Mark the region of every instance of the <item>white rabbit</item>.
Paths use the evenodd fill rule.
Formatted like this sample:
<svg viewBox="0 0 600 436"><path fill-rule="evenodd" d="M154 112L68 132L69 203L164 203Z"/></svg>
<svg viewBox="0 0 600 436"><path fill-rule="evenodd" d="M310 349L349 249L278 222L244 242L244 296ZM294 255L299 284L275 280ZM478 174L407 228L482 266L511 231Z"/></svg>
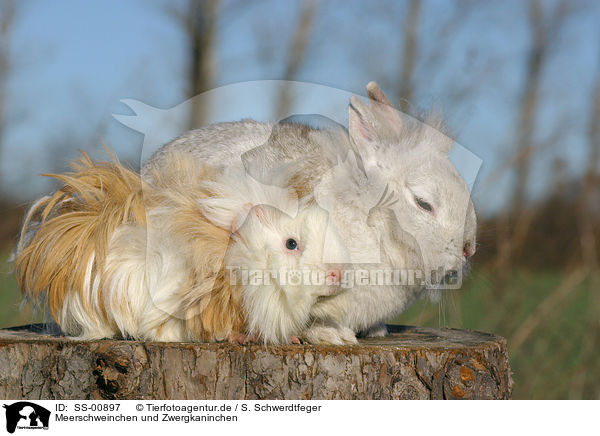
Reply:
<svg viewBox="0 0 600 436"><path fill-rule="evenodd" d="M331 319L355 331L370 334L385 334L384 322L404 310L417 298L422 295L426 284L431 285L431 273L460 272L466 261L475 251L476 219L468 187L446 155L454 142L436 128L401 115L392 107L376 85L372 83L367 87L372 105L367 105L357 98L352 98L349 113L349 133L362 158L363 176L350 159L323 177L316 194L323 193L332 205L331 216L350 250L350 255L372 252L379 238L381 250L381 263L377 265L353 263L353 269L400 269L420 272L423 279L411 285L389 286L370 283L354 287L339 297L324 300L312 309L316 319ZM340 306L346 309L344 314L338 313ZM375 204L375 199L384 200Z"/></svg>
<svg viewBox="0 0 600 436"><path fill-rule="evenodd" d="M276 125L251 121L217 124L190 132L163 147L144 165L144 169L160 168L163 152L175 149L188 153L193 159L226 165L239 165L239 158L244 157L244 165L252 155L262 171L283 167L288 173L287 184L295 188L300 196L315 194L317 201L330 212L330 218L350 252L352 266L346 273L354 273L359 270L413 270L419 277L429 279L432 271L460 271L468 257L474 255L476 219L468 187L446 155L454 142L440 131L441 124L429 119L430 126L396 112L376 83L367 84L370 106L353 96L349 109L349 138L337 131L315 129L291 123ZM384 322L400 313L426 291L426 280L418 281L412 284L387 284L361 283L338 295L322 299L312 308L313 324L303 335L310 342L326 342L338 344L356 341L353 333L385 334ZM374 255L379 258L378 264L371 263ZM342 149L354 151L344 156Z"/></svg>

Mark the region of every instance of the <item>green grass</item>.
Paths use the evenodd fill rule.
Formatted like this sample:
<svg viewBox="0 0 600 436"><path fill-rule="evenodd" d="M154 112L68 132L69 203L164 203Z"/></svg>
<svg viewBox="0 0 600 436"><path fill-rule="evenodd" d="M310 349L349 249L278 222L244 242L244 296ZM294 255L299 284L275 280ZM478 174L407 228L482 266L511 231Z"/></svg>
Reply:
<svg viewBox="0 0 600 436"><path fill-rule="evenodd" d="M490 332L507 338L514 381L513 397L519 399L537 399L600 398L600 334L599 329L600 289L594 288L589 278L578 285L545 316L518 349L512 345L511 339L515 333L543 302L553 294L566 275L559 272L517 272L501 287L497 278L481 268L466 279L461 290L446 292L438 304L425 299L416 303L411 308L396 319L395 323L435 327L455 327ZM6 261L9 253L3 253L0 259L0 328L42 321L42 316L34 314L30 306L19 309L20 293L10 267Z"/></svg>
<svg viewBox="0 0 600 436"><path fill-rule="evenodd" d="M420 301L396 319L394 323L438 327L462 328L490 332L507 338L514 381L513 397L519 399L535 399L600 398L600 350L598 346L599 336L599 289L594 288L589 277L573 288L571 292L548 312L546 316L540 318L529 336L517 347L513 346L512 339L525 320L536 317L536 309L555 292L566 275L559 272L516 272L502 288L497 279L484 270L479 270L466 279L460 291L447 291L440 302Z"/></svg>
<svg viewBox="0 0 600 436"><path fill-rule="evenodd" d="M8 264L8 252L0 252L0 328L33 323L40 322L44 319L40 314L36 314L29 303L21 307L21 294L12 270L12 266Z"/></svg>

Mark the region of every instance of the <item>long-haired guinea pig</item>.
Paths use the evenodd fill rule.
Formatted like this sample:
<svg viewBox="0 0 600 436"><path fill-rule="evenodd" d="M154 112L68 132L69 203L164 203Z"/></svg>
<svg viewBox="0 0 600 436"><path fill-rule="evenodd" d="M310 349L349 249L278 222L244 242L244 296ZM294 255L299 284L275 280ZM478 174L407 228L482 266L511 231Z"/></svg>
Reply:
<svg viewBox="0 0 600 436"><path fill-rule="evenodd" d="M259 205L252 208L243 224L232 236L232 242L224 259L224 264L233 287L241 293L246 317L247 334L266 343L284 343L299 336L308 326L311 309L320 297L328 297L340 291L340 270L323 262L325 258L340 254L343 249L336 238L329 238L325 244L328 221L328 212L314 205L304 207L293 217L273 206Z"/></svg>
<svg viewBox="0 0 600 436"><path fill-rule="evenodd" d="M57 176L65 184L59 191L36 202L27 215L17 253L15 272L26 297L47 301L53 317L67 334L87 339L118 336L161 341L240 341L249 336L270 343L285 343L299 335L309 322L309 312L318 297L336 293L340 287L328 285L339 274L334 270L325 284L279 282L257 285L255 281L244 281L244 270L279 267L325 270L323 260L327 215L315 206L306 206L293 218L284 212L291 202L288 194L239 179L240 183L218 183L219 176L209 167L193 167L176 158L156 176L154 185L143 185L138 175L117 163L94 163L86 155L75 166L75 172ZM329 241L326 245L329 251L337 246Z"/></svg>

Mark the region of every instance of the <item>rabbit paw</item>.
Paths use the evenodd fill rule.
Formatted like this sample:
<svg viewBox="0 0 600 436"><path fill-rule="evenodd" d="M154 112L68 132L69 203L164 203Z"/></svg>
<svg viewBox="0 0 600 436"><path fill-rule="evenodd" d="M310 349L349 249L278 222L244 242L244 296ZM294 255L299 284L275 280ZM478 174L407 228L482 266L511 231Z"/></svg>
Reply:
<svg viewBox="0 0 600 436"><path fill-rule="evenodd" d="M374 325L368 329L360 332L359 337L365 337L363 338L374 337L384 337L388 335L388 330L386 325L382 323L383 324L378 324Z"/></svg>
<svg viewBox="0 0 600 436"><path fill-rule="evenodd" d="M352 344L356 344L357 340L354 331L346 327L336 326L314 325L304 332L302 336L305 342L312 344L347 345Z"/></svg>

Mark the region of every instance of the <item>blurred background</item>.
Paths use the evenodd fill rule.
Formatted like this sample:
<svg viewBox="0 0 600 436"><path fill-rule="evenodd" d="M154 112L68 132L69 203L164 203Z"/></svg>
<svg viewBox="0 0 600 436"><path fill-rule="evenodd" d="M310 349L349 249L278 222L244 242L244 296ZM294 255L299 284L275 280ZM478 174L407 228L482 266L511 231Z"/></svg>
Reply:
<svg viewBox="0 0 600 436"><path fill-rule="evenodd" d="M514 399L600 399L600 3L593 1L540 0L484 1L457 0L299 1L244 0L150 1L0 0L0 328L40 320L28 307L19 308L19 292L8 261L26 205L36 197L53 189L53 183L38 174L64 171L80 149L104 159L103 142L133 167L139 166L143 136L115 121L112 113L133 114L120 100L130 97L165 110L209 89L242 81L278 79L315 83L364 95L365 83L375 79L402 111L418 116L431 110L442 112L456 141L484 160L472 193L479 217L478 250L461 291L448 291L438 304L422 300L396 319L396 323L481 330L507 337L514 377ZM294 108L299 97L283 91L267 103L273 120ZM192 104L189 111L189 126L201 125L211 105Z"/></svg>

